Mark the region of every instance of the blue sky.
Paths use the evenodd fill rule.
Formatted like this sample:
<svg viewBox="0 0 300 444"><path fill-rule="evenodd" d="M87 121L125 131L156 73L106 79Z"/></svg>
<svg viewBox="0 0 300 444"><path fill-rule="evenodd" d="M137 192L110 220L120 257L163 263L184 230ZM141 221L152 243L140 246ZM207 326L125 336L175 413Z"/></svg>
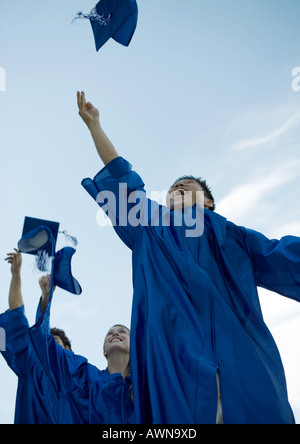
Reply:
<svg viewBox="0 0 300 444"><path fill-rule="evenodd" d="M87 21L71 22L78 10L88 11L95 5L87 0L54 0L49 4L35 0L7 2L0 0L0 66L6 72L6 91L0 91L0 138L1 154L0 171L1 233L0 258L13 249L21 235L24 215L59 221L61 227L78 238L78 248L73 260L73 273L84 290L79 298L57 289L53 303L52 325L64 328L72 341L74 351L85 356L102 369L106 365L101 353L102 342L108 327L117 322L129 325L132 294L130 252L109 227L99 227L96 222L97 207L80 185L82 178L91 177L102 167L89 134L77 114L76 90L85 90L87 96L100 110L102 125L121 155L128 159L143 178L148 192L166 190L176 177L183 174L201 175L211 185L219 213L236 223L262 232L270 238L291 234L300 236L299 176L300 94L292 89L292 70L300 65L299 45L300 33L299 21L300 3L295 0L185 0L140 0L138 26L130 46L126 48L111 40L96 54L91 28ZM290 399L298 423L300 419L299 355L300 351L300 305L260 289L261 301L265 319L278 345L286 371ZM1 359L0 364L0 423L13 422L16 378ZM34 269L32 257L24 255L22 277L26 313L32 325L39 297L38 274ZM2 260L0 266L2 289L0 312L6 311L10 274L8 265ZM66 244L60 236L57 249Z"/></svg>

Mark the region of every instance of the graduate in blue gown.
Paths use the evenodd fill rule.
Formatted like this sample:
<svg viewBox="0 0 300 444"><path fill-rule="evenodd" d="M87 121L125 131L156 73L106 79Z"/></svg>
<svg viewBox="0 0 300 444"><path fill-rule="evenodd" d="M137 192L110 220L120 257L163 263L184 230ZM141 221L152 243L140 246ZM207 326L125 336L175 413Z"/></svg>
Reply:
<svg viewBox="0 0 300 444"><path fill-rule="evenodd" d="M260 233L234 224L214 212L214 200L206 183L189 177L178 180L169 188L167 208L146 198L143 181L126 160L120 157L100 125L98 110L79 91L77 94L79 113L91 132L97 151L105 166L93 179L84 179L81 184L110 218L118 235L132 251L134 296L133 300L131 334L131 364L137 421L143 423L189 424L242 423L294 423L294 416L288 401L285 375L278 349L263 319L257 291L258 285L300 302L300 238L288 235L280 240L270 240Z"/></svg>
<svg viewBox="0 0 300 444"><path fill-rule="evenodd" d="M50 329L49 324L51 300L50 289L50 276L44 276L40 281L42 296L37 312L36 324L30 328L24 312L24 306L21 291L21 280L20 273L22 258L19 251L15 249L15 253L9 254L7 260L11 265L12 277L9 295L9 310L0 315L0 326L6 331L6 350L1 353L10 367L18 377L18 386L15 415L15 424L79 424L134 423L135 419L129 361L129 341L130 331L122 325L113 326L109 331L104 341L104 353L108 360L108 368L102 371L88 363L87 359L74 353L57 338L57 331Z"/></svg>
<svg viewBox="0 0 300 444"><path fill-rule="evenodd" d="M47 351L47 341L54 344L60 349L71 350L70 345L63 336L61 342L61 332L57 329L53 331L49 326L49 313L47 309L49 300L50 276L43 276L39 281L42 292L35 325L31 329L25 315L25 311L21 288L21 273L22 255L16 248L14 253L10 253L6 259L11 265L12 276L9 294L9 309L4 313L0 314L0 326L6 331L6 346L2 354L8 365L18 377L18 383L14 423L19 424L48 424L71 423L83 423L88 422L88 400L84 390L78 390L76 396L81 399L81 405L79 406L72 393L63 393L54 378L48 365L49 357ZM54 332L55 336L50 333Z"/></svg>
<svg viewBox="0 0 300 444"><path fill-rule="evenodd" d="M59 402L58 395L52 383L51 379L45 372L39 360L30 336L30 328L25 313L23 300L21 290L21 275L22 255L16 248L14 253L10 253L6 259L11 265L11 271L12 275L9 293L9 310L0 315L0 324L6 333L6 340L5 349L2 353L4 358L9 366L15 373L18 377L17 397L14 422L18 424L54 424L58 422ZM39 281L42 292L41 300L45 299L45 276Z"/></svg>

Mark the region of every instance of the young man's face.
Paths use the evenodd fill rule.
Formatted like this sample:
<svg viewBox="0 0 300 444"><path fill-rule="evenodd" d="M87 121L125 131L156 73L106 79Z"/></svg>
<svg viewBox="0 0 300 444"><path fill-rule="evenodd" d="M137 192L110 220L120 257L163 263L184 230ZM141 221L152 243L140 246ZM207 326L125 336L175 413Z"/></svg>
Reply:
<svg viewBox="0 0 300 444"><path fill-rule="evenodd" d="M110 328L105 338L104 345L104 355L107 359L110 354L116 351L122 352L129 353L130 343L130 332L126 327L117 325Z"/></svg>
<svg viewBox="0 0 300 444"><path fill-rule="evenodd" d="M203 207L207 209L213 206L212 200L208 199L204 196L203 190L201 186L198 181L190 179L183 179L174 184L170 189L167 195L167 205L172 211L177 210L181 210L185 207L192 207L196 202Z"/></svg>

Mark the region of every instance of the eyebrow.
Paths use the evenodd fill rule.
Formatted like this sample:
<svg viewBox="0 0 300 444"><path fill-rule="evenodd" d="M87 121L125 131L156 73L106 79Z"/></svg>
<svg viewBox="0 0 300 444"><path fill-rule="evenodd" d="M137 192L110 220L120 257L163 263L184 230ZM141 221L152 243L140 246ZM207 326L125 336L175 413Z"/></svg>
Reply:
<svg viewBox="0 0 300 444"><path fill-rule="evenodd" d="M112 330L112 329L107 332L106 336L108 336L110 334L114 333L116 331L118 332L123 331L128 334L130 335L130 333L128 329L124 327L121 327L120 325L120 327L114 330Z"/></svg>

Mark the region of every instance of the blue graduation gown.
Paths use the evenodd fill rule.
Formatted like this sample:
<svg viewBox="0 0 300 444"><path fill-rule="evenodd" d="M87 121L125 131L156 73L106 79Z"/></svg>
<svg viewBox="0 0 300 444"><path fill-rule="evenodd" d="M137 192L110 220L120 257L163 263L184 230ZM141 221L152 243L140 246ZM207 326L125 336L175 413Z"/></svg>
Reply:
<svg viewBox="0 0 300 444"><path fill-rule="evenodd" d="M60 378L55 379L49 366L44 364L49 360L47 345L47 336L39 322L30 329L23 306L17 309L8 311L0 315L0 326L6 331L6 351L1 353L18 378L14 424L77 424L88 423L88 397L85 390L79 387L75 392L62 391L59 382ZM49 336L50 342L55 338Z"/></svg>
<svg viewBox="0 0 300 444"><path fill-rule="evenodd" d="M124 380L120 373L110 374L107 369L102 371L89 363L86 358L64 349L56 343L54 336L48 336L46 347L47 351L47 356L41 348L39 350L44 367L50 371L54 379L59 394L72 398L72 409L69 414L73 415L72 423L81 423L80 419L84 416L84 423L93 424L135 424L135 415L132 397L132 385L130 374ZM36 344L40 347L39 331L36 338ZM78 416L78 419L74 418L75 412Z"/></svg>
<svg viewBox="0 0 300 444"><path fill-rule="evenodd" d="M49 329L50 303L40 324L40 312L38 308L37 317L38 322L30 329L23 307L0 314L0 326L6 331L6 351L2 353L8 364L18 377L18 385L15 414L15 424L130 424L135 423L135 417L132 396L132 384L130 375L124 381L121 374L110 375L107 370L101 371L94 366L88 363L87 359L63 348L57 344Z"/></svg>
<svg viewBox="0 0 300 444"><path fill-rule="evenodd" d="M110 374L107 369L102 371L88 362L86 358L64 349L59 345L51 334L49 324L51 300L46 309L41 322L36 324L31 330L31 339L45 371L53 381L60 399L64 399L68 401L61 405L61 422L76 424L80 423L97 424L136 424L132 393L132 383L130 375L126 376L125 381L120 373ZM40 305L37 311L37 319L40 319Z"/></svg>
<svg viewBox="0 0 300 444"><path fill-rule="evenodd" d="M0 315L0 326L6 331L6 350L1 353L9 366L15 373L18 377L18 383L15 412L15 416L14 420L15 424L53 424L57 423L58 404L58 397L55 388L45 373L43 368L38 359L30 338L30 332L28 322L24 312L24 306L13 310L9 310Z"/></svg>
<svg viewBox="0 0 300 444"><path fill-rule="evenodd" d="M204 233L197 237L186 237L185 219L180 227L175 221L184 216L182 212L170 210L147 199L142 180L125 159L118 157L112 161L92 179L83 179L82 185L92 197L109 215L119 236L132 251L134 293L133 298L131 334L131 366L137 422L146 423L197 423L214 424L216 420L218 394L216 376L218 367L219 371L224 423L294 423L294 417L288 401L284 370L277 347L263 319L258 296L257 285L300 301L300 238L287 236L280 240L270 240L258 232L235 225L216 213L204 210ZM140 217L141 225L132 226L124 224L124 213L132 211ZM107 191L112 191L116 197L116 205L110 206ZM200 210L196 203L193 208L188 208L193 218ZM168 216L170 220L169 227L162 221ZM134 200L136 191L140 200Z"/></svg>

